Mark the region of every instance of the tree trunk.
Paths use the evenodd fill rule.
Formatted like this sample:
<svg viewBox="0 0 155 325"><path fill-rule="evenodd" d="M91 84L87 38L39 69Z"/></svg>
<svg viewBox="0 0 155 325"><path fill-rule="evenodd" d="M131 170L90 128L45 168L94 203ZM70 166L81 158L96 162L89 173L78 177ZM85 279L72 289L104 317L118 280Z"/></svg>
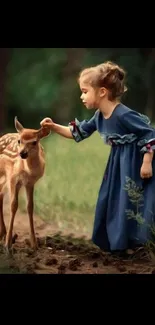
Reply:
<svg viewBox="0 0 155 325"><path fill-rule="evenodd" d="M146 66L146 75L145 80L147 91L147 101L145 109L145 113L151 120L153 119L154 111L155 100L154 89L154 75L153 71L155 70L155 48L152 48L149 54L148 59Z"/></svg>
<svg viewBox="0 0 155 325"><path fill-rule="evenodd" d="M72 110L74 98L75 90L77 86L77 81L76 81L81 68L81 63L80 63L87 49L83 48L66 48L67 57L66 64L64 67L62 71L62 81L60 87L59 98L57 102L55 105L54 115L55 121L56 119L58 123L66 123L70 118Z"/></svg>
<svg viewBox="0 0 155 325"><path fill-rule="evenodd" d="M9 59L9 55L10 49L8 48L0 48L0 132L4 132L4 130L6 126L6 117L5 100L5 84L6 72L7 66Z"/></svg>

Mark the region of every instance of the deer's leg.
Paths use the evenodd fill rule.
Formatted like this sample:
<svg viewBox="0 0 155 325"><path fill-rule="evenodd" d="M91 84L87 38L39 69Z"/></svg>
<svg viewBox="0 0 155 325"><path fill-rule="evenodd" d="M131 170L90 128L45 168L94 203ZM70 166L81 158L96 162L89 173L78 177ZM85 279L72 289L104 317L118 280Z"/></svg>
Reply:
<svg viewBox="0 0 155 325"><path fill-rule="evenodd" d="M37 244L37 240L35 235L34 226L33 217L34 203L33 199L34 191L34 186L27 185L26 187L27 203L27 210L29 218L30 230L30 238L31 246L33 249L37 249L38 245Z"/></svg>
<svg viewBox="0 0 155 325"><path fill-rule="evenodd" d="M6 237L5 244L6 249L9 250L11 248L12 244L12 236L13 230L14 220L18 207L18 196L20 188L20 186L19 185L14 183L15 182L11 182L10 187L10 198L11 204L10 208L11 216L10 220Z"/></svg>
<svg viewBox="0 0 155 325"><path fill-rule="evenodd" d="M6 229L4 221L3 212L3 193L0 193L0 239L1 241L4 237L5 239L6 233Z"/></svg>

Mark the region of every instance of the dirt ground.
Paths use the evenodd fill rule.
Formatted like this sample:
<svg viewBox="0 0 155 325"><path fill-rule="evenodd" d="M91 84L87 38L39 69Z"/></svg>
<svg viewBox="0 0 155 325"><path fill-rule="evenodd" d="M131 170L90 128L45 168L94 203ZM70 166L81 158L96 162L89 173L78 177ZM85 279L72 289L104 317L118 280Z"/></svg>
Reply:
<svg viewBox="0 0 155 325"><path fill-rule="evenodd" d="M123 257L113 256L110 254L101 251L88 240L84 238L75 238L70 234L65 234L57 233L57 229L51 224L46 223L36 216L34 217L36 233L39 247L35 253L30 247L29 240L29 224L27 215L18 213L15 220L14 231L19 235L13 246L12 252L10 256L7 256L2 244L0 247L0 265L4 267L1 268L1 273L20 273L53 274L60 274L64 273L69 274L73 273L76 274L133 274L135 273L140 274L144 274L155 273L155 263L149 259L148 253L140 249L133 254L129 254ZM6 226L8 223L8 215L5 216Z"/></svg>

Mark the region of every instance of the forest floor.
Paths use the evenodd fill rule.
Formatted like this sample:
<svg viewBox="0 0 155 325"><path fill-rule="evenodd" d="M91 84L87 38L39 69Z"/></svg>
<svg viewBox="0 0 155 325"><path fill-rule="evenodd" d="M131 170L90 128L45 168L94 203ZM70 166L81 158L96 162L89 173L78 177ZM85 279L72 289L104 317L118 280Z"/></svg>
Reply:
<svg viewBox="0 0 155 325"><path fill-rule="evenodd" d="M143 249L140 249L133 253L132 251L128 251L128 254L121 257L115 256L100 250L90 242L89 238L81 237L81 233L76 235L65 232L66 233L60 233L55 225L44 221L38 216L34 215L34 220L35 230L38 242L38 250L34 251L30 248L29 235L29 224L28 215L18 212L14 224L14 233L16 233L18 237L13 245L11 255L7 255L2 244L0 247L0 273L22 273L45 274L56 274L61 273L72 274L124 274L148 274L155 273L155 258L147 251ZM9 219L8 214L6 214L5 219L6 225L8 225Z"/></svg>

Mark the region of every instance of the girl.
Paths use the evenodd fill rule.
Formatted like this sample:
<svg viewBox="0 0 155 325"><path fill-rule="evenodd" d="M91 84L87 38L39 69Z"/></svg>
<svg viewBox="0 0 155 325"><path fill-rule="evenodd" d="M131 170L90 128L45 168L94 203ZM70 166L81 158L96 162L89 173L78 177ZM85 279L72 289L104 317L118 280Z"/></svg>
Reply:
<svg viewBox="0 0 155 325"><path fill-rule="evenodd" d="M95 244L104 250L112 251L125 250L129 248L133 248L140 244L144 244L149 240L153 238L153 225L155 217L155 178L153 175L155 168L155 160L153 156L155 148L155 130L150 125L149 119L145 116L133 110L121 103L121 97L127 89L125 86L125 71L117 65L111 62L106 62L97 66L85 69L80 74L78 81L82 93L81 100L87 109L96 109L95 114L89 121L85 120L80 122L76 119L67 127L56 124L49 118L45 118L41 123L42 126L50 126L53 131L64 137L72 139L79 142L89 137L93 132L97 130L106 143L111 146L111 151L99 192L98 197L95 214L94 226L92 239Z"/></svg>

